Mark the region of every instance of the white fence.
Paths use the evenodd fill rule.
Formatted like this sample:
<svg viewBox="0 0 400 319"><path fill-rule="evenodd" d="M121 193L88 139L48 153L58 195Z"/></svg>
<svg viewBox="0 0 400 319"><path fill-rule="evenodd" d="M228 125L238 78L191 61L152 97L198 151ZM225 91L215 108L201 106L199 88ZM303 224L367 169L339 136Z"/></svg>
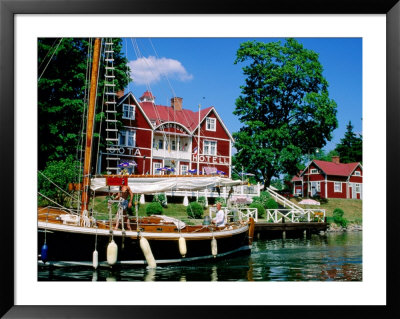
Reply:
<svg viewBox="0 0 400 319"><path fill-rule="evenodd" d="M275 209L273 210L266 210L266 214L267 214L266 218L267 222L277 223L288 222L296 223L297 222L324 222L326 214L324 209L304 209L300 210L294 209Z"/></svg>
<svg viewBox="0 0 400 319"><path fill-rule="evenodd" d="M230 209L226 207L222 207L221 209L223 209L225 213L225 223L229 221L231 219L230 218L247 221L252 217L256 223L258 220L258 212L257 208L232 208ZM216 207L209 207L209 215L211 219L215 217L216 211Z"/></svg>

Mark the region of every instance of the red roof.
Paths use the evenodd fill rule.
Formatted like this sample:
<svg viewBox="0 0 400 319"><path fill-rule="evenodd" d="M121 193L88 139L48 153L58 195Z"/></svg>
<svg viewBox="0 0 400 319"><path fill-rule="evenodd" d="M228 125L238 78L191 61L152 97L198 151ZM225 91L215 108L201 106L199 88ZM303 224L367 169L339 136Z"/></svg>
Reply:
<svg viewBox="0 0 400 319"><path fill-rule="evenodd" d="M302 181L303 180L302 177L297 176L296 174L291 180L293 182Z"/></svg>
<svg viewBox="0 0 400 319"><path fill-rule="evenodd" d="M299 173L298 174L298 175L293 176L293 178L291 180L292 182L301 181L304 179L301 177L301 175L303 171L301 169Z"/></svg>
<svg viewBox="0 0 400 319"><path fill-rule="evenodd" d="M323 171L328 175L341 176L349 176L359 164L358 162L352 163L336 163L325 161L317 160L313 160L314 163Z"/></svg>
<svg viewBox="0 0 400 319"><path fill-rule="evenodd" d="M156 121L156 125L160 125L162 120L162 122L175 122L179 123L185 127L191 132L198 126L199 118L199 113L189 110L185 109L179 110L175 110L170 106L156 105L151 102L140 102L141 107L147 116L151 121ZM200 121L202 121L206 115L212 107L210 107L200 110Z"/></svg>

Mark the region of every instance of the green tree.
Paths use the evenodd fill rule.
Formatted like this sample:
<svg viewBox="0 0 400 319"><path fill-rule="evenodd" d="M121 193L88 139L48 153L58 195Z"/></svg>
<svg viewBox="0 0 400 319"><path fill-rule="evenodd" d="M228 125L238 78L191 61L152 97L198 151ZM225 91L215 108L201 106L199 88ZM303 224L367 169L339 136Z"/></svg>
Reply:
<svg viewBox="0 0 400 319"><path fill-rule="evenodd" d="M38 172L38 189L39 193L61 205L66 205L70 199L68 195L68 187L69 183L78 181L77 171L76 168L79 164L74 160L72 156L68 156L65 160L53 161L48 162L43 172ZM40 195L39 196L39 205L53 205L53 202L48 202L46 198ZM55 183L58 187L54 186Z"/></svg>
<svg viewBox="0 0 400 319"><path fill-rule="evenodd" d="M88 90L90 75L92 40L80 38L64 38L60 39L48 38L38 38L38 147L39 159L38 163L39 169L44 169L47 161L64 159L69 155L77 155L77 147L80 143L82 126L82 118L87 101ZM130 73L126 58L121 54L122 44L122 39L113 39L114 47L114 60L116 90L122 89L129 83ZM97 101L96 120L99 121L102 115L100 111L102 106L101 99ZM102 95L104 84L104 77L99 76L98 96ZM101 64L100 75L103 68Z"/></svg>
<svg viewBox="0 0 400 319"><path fill-rule="evenodd" d="M353 130L353 126L350 120L347 126L346 125L347 130L345 133L344 138L342 138L340 142L335 149L340 157L340 161L343 163L360 162L362 161L362 136L357 137Z"/></svg>
<svg viewBox="0 0 400 319"><path fill-rule="evenodd" d="M264 43L253 41L242 43L238 49L235 64L244 63L243 70L245 77L245 85L241 86L241 94L236 101L236 107L234 113L244 125L239 132L234 133L237 162L256 175L257 180L269 187L272 177L277 177L282 173L295 174L299 170L302 156L317 148L322 148L332 137L331 133L337 127L336 110L336 102L329 98L327 80L322 76L323 68L318 59L318 54L311 50L305 49L300 43L293 39L287 39L284 45L279 42Z"/></svg>

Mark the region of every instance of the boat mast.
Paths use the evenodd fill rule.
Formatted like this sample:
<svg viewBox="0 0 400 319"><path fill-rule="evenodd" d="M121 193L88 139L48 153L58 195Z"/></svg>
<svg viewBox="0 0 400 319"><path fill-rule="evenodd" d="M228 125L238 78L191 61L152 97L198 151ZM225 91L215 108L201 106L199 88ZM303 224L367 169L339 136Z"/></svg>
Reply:
<svg viewBox="0 0 400 319"><path fill-rule="evenodd" d="M100 38L96 38L94 44L93 55L92 68L88 111L86 130L86 136L85 153L83 175L83 187L82 196L81 215L83 215L83 212L88 210L89 204L90 171L91 164L92 150L93 125L94 121L95 106L97 90L98 74L100 51Z"/></svg>

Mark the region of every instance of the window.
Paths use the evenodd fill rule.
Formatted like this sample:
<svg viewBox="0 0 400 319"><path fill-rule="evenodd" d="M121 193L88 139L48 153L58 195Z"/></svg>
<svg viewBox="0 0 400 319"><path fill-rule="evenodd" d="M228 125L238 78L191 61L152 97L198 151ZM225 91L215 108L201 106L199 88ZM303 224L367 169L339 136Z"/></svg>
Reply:
<svg viewBox="0 0 400 319"><path fill-rule="evenodd" d="M183 175L187 175L188 173L188 165L181 165L180 168L180 174Z"/></svg>
<svg viewBox="0 0 400 319"><path fill-rule="evenodd" d="M154 128L156 125L156 121L152 120L151 123Z"/></svg>
<svg viewBox="0 0 400 319"><path fill-rule="evenodd" d="M217 155L217 142L215 141L209 141L205 140L204 142L203 149L203 154L206 155Z"/></svg>
<svg viewBox="0 0 400 319"><path fill-rule="evenodd" d="M361 184L355 184L355 189L356 193L361 193Z"/></svg>
<svg viewBox="0 0 400 319"><path fill-rule="evenodd" d="M127 130L123 131L120 131L119 134L119 145L122 146L131 147L135 147L135 131Z"/></svg>
<svg viewBox="0 0 400 319"><path fill-rule="evenodd" d="M321 191L320 184L320 182L316 182L316 191L319 192Z"/></svg>
<svg viewBox="0 0 400 319"><path fill-rule="evenodd" d="M313 174L317 174L318 173L318 169L311 169L311 172L309 173Z"/></svg>
<svg viewBox="0 0 400 319"><path fill-rule="evenodd" d="M123 105L123 114L122 118L127 119L135 120L135 109L134 105L124 104Z"/></svg>
<svg viewBox="0 0 400 319"><path fill-rule="evenodd" d="M334 182L334 192L342 192L342 183L340 182Z"/></svg>
<svg viewBox="0 0 400 319"><path fill-rule="evenodd" d="M176 151L176 142L177 141L173 140L171 142L171 149L172 151Z"/></svg>
<svg viewBox="0 0 400 319"><path fill-rule="evenodd" d="M208 118L210 117L206 118L206 130L211 131L216 131L216 119L214 118Z"/></svg>
<svg viewBox="0 0 400 319"><path fill-rule="evenodd" d="M157 162L153 163L153 174L156 175L161 175L161 171L156 169L162 168L161 167L162 163L158 163Z"/></svg>
<svg viewBox="0 0 400 319"><path fill-rule="evenodd" d="M359 171L355 171L354 175L357 176L361 176L361 172Z"/></svg>

